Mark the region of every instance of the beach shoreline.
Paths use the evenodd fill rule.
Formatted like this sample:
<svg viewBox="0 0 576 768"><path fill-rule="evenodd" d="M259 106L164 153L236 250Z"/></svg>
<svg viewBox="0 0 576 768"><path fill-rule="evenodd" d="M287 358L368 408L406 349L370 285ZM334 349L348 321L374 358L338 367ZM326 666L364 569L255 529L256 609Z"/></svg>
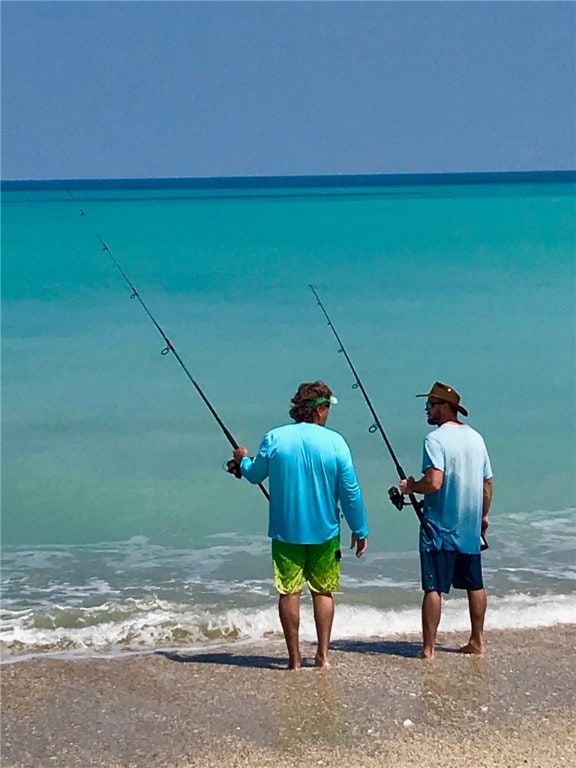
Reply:
<svg viewBox="0 0 576 768"><path fill-rule="evenodd" d="M454 651L468 638L462 633L440 633L438 655L432 663L418 659L419 638L413 635L384 639L340 640L332 642L332 670L285 671L286 657L283 641L273 640L261 645L233 645L210 652L185 649L114 658L61 659L39 658L2 665L2 764L4 768L40 768L44 766L157 767L216 766L227 768L280 765L289 762L302 767L328 765L337 760L340 766L462 766L569 766L576 745L575 708L575 625L560 625L548 628L488 631L485 657L461 655ZM314 647L306 642L303 652L311 665Z"/></svg>

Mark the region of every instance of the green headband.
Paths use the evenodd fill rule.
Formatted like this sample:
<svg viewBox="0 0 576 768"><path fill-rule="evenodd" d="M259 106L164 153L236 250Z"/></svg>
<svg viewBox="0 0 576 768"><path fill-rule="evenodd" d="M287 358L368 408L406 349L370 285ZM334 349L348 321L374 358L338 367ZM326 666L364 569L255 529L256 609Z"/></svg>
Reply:
<svg viewBox="0 0 576 768"><path fill-rule="evenodd" d="M326 396L322 396L308 402L305 404L309 407L315 407L321 404L337 404L338 401L336 397L332 396L328 397Z"/></svg>

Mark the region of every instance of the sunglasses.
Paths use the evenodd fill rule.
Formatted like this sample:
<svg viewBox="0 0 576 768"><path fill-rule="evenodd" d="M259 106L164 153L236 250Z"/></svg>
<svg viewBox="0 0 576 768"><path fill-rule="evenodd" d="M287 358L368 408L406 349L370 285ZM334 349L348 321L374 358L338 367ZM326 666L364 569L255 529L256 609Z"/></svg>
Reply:
<svg viewBox="0 0 576 768"><path fill-rule="evenodd" d="M428 410L432 409L434 406L442 404L446 402L447 401L442 400L430 401L432 400L428 399L425 404L425 409Z"/></svg>

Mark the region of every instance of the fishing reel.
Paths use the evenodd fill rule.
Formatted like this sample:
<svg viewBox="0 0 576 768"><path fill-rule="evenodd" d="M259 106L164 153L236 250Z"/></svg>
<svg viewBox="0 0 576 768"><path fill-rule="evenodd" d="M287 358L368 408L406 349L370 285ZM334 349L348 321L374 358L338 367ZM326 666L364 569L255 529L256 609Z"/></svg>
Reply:
<svg viewBox="0 0 576 768"><path fill-rule="evenodd" d="M239 463L233 458L224 463L223 468L226 472L232 475L238 479L242 479L242 476Z"/></svg>
<svg viewBox="0 0 576 768"><path fill-rule="evenodd" d="M406 504L403 494L399 490L396 486L393 486L388 489L388 495L390 500L395 507L400 511L401 511Z"/></svg>
<svg viewBox="0 0 576 768"><path fill-rule="evenodd" d="M396 486L389 487L388 494L389 498L393 505L400 511L406 506L413 506L416 512L422 512L424 506L423 501L415 501L413 494L408 502L405 497Z"/></svg>

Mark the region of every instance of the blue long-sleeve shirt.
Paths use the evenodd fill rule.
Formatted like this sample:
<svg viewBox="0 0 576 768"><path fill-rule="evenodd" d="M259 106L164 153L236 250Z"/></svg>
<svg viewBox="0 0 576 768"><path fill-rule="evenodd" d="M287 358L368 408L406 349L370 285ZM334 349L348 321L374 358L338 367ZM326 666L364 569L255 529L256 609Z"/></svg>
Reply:
<svg viewBox="0 0 576 768"><path fill-rule="evenodd" d="M320 425L309 423L295 423L274 428L265 434L257 455L253 458L243 457L240 466L242 475L256 485L268 477L270 494L268 535L273 539L296 544L320 544L340 534L339 504L352 532L359 538L367 538L368 532L365 509L348 445L339 433Z"/></svg>

